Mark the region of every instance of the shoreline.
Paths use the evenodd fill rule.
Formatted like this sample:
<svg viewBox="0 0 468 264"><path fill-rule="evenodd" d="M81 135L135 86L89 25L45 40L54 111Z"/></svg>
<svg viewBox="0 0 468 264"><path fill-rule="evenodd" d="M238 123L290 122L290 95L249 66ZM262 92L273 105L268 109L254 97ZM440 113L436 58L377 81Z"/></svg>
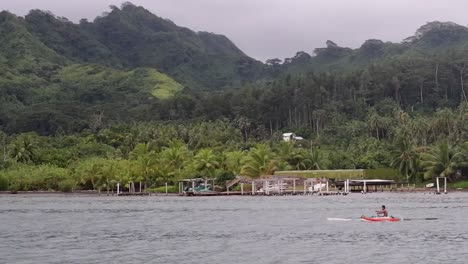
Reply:
<svg viewBox="0 0 468 264"><path fill-rule="evenodd" d="M0 191L0 195L13 195L11 196L18 195L45 195L43 196L52 195L74 196L95 197L103 197L134 196L177 196L180 194L174 193L137 193L133 194L125 193L121 193L119 196L115 193L111 193L107 194L106 192L101 192L100 194L96 191L79 191L71 192L49 191L20 191L13 193L9 191Z"/></svg>
<svg viewBox="0 0 468 264"><path fill-rule="evenodd" d="M46 196L50 195L57 196L72 196L95 197L101 197L144 196L179 196L183 197L183 194L175 193L136 193L132 194L126 193L122 193L118 195L116 193L112 193L108 194L104 192L99 194L97 191L79 191L71 192L49 191L20 191L13 193L9 191L0 191L0 195L6 195L10 196L19 195L41 195ZM436 190L428 189L409 189L405 190L389 190L369 192L365 193L357 192L351 192L348 194L359 194L363 195L367 194L394 193L413 193L436 194L445 194L443 191L437 193ZM243 195L228 195L224 193L220 193L217 195L215 194L211 196L279 196L275 194L269 195L258 194L256 195L247 194ZM447 189L447 194L452 193L459 193L468 192L468 189ZM305 195L298 190L296 195L295 193L294 196L300 196ZM310 196L310 194L306 194L306 196Z"/></svg>

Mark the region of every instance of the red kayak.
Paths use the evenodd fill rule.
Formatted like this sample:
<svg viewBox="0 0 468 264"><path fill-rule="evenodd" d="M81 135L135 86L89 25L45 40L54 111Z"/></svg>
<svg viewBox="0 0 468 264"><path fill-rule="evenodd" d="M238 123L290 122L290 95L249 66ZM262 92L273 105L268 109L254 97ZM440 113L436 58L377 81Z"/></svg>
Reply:
<svg viewBox="0 0 468 264"><path fill-rule="evenodd" d="M395 222L400 221L400 218L392 217L394 216L386 217L377 217L373 216L371 217L361 216L361 220L365 221L376 222Z"/></svg>

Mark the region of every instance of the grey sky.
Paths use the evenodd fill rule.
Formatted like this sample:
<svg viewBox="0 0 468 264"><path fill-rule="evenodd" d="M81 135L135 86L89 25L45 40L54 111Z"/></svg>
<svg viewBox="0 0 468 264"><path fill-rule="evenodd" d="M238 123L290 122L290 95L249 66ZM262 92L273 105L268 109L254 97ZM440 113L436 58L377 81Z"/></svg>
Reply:
<svg viewBox="0 0 468 264"><path fill-rule="evenodd" d="M298 51L312 52L314 48L323 47L326 40L332 40L341 46L358 47L367 39L374 38L389 41L398 42L414 33L417 28L429 21L450 21L464 25L468 23L466 12L468 5L468 0L131 0L134 4L143 6L157 15L172 20L177 24L198 31L208 31L226 35L248 55L261 60L277 57L281 58L292 57ZM75 22L82 18L93 19L104 11L108 11L111 4L119 6L123 0L0 0L0 9L7 10L19 15L25 15L31 9L37 8L50 11L59 16L64 16Z"/></svg>

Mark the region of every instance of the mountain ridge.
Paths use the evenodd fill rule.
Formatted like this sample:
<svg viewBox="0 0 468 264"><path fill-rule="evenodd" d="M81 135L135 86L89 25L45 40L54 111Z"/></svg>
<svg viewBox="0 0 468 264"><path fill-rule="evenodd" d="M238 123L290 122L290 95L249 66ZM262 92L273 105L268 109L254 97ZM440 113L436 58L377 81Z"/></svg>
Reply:
<svg viewBox="0 0 468 264"><path fill-rule="evenodd" d="M204 89L218 89L245 80L241 72L234 72L234 76L229 72L223 71L219 65L207 62L219 59L232 70L245 66L243 61L248 61L251 65L260 64L246 55L231 41L225 36L201 31L196 33L187 28L180 27L170 21L157 16L140 6L136 6L130 3L126 3L120 8L111 5L111 11L104 16L96 17L92 23L82 19L79 24L75 24L65 19L44 11L32 10L25 18L31 33L46 43L59 54L75 61L89 63L96 63L119 68L151 67L165 73L182 82L187 86L194 86ZM210 75L222 76L223 81L215 82L208 80Z"/></svg>
<svg viewBox="0 0 468 264"><path fill-rule="evenodd" d="M393 100L402 107L416 107L422 111L435 111L438 107L458 105L466 96L464 78L468 55L468 28L450 22L430 22L418 29L414 37L398 43L369 39L356 49L342 47L329 39L325 47L316 49L312 55L302 51L284 61L273 59L263 63L249 57L225 36L201 31L196 32L155 15L141 7L126 2L122 7L111 7L111 11L91 22L83 19L77 24L46 11L33 10L23 18L5 11L0 14L0 127L12 132L37 131L44 134L52 134L58 131L80 131L84 129L97 129L96 116L108 122L121 122L159 120L218 119L251 120L259 126L269 126L270 130L301 124L312 124L315 117L330 112L351 113L355 111L361 113L351 116L362 118L362 108L374 106L388 99Z"/></svg>
<svg viewBox="0 0 468 264"><path fill-rule="evenodd" d="M214 89L242 85L243 83L276 76L265 64L248 56L224 35L200 31L196 32L176 24L168 19L162 18L139 6L126 2L119 7L111 6L111 11L95 18L92 23L83 18L78 25L65 18L56 16L47 11L33 10L25 17L30 32L43 41L50 36L40 28L40 15L47 17L49 25L60 23L65 26L67 37L55 50L66 58L79 59L85 62L98 63L114 67L153 67L181 81L186 85ZM325 48L315 48L312 55L302 51L308 55L310 63L302 60L301 64L307 64L305 68L321 71L324 64L328 70L331 65L345 59L344 64L352 64L356 61L358 66L366 65L376 59L399 55L419 47L430 49L447 44L454 44L468 39L468 28L452 22L431 21L418 28L413 36L403 39L400 43L371 39L367 40L358 48L354 49L340 46L329 40ZM218 62L210 66L207 61L222 58L223 62L228 62L231 75L219 70ZM61 54L60 50L65 50L64 46L87 51L80 58L77 51L72 54ZM285 58L283 63L279 63L286 73L295 60L294 58ZM205 79L212 75L218 76L227 81L214 83ZM244 76L246 70L237 70L246 67L254 76ZM47 46L53 48L58 45L46 41ZM184 42L179 42L182 37Z"/></svg>

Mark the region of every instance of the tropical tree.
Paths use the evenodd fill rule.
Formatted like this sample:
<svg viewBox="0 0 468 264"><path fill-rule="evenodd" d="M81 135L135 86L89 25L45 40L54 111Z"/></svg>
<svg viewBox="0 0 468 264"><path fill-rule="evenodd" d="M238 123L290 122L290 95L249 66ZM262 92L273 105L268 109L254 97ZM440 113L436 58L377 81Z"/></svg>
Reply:
<svg viewBox="0 0 468 264"><path fill-rule="evenodd" d="M247 156L245 157L241 171L241 174L247 176L254 178L265 175L272 175L277 167L277 161L274 155L271 150L267 145L263 144L259 144L254 148L250 149Z"/></svg>
<svg viewBox="0 0 468 264"><path fill-rule="evenodd" d="M244 142L247 141L249 134L252 125L250 120L247 118L243 116L238 116L235 121L236 126L237 126L241 133L243 138Z"/></svg>
<svg viewBox="0 0 468 264"><path fill-rule="evenodd" d="M288 142L282 141L277 144L274 147L273 152L274 150L277 154L279 159L283 161L288 161L288 159L292 156L294 151L295 151L294 143L291 141Z"/></svg>
<svg viewBox="0 0 468 264"><path fill-rule="evenodd" d="M432 119L431 126L432 133L434 140L440 139L442 135L445 139L446 136L451 137L454 130L454 118L455 116L452 110L447 108L443 108L445 109L439 109L434 115Z"/></svg>
<svg viewBox="0 0 468 264"><path fill-rule="evenodd" d="M182 170L186 164L186 162L190 157L190 153L186 146L180 141L172 141L168 147L164 148L160 155L162 163L167 165L170 171L170 174L174 176L175 180L182 176Z"/></svg>
<svg viewBox="0 0 468 264"><path fill-rule="evenodd" d="M119 168L116 166L118 165L117 160L107 160L103 165L101 169L101 176L98 181L99 190L101 190L101 188L106 188L107 194L108 196L110 190L116 182L116 175Z"/></svg>
<svg viewBox="0 0 468 264"><path fill-rule="evenodd" d="M7 151L7 142L8 138L7 134L2 131L0 131L0 150L2 154L2 156L1 160L4 162L6 161L8 156Z"/></svg>
<svg viewBox="0 0 468 264"><path fill-rule="evenodd" d="M114 167L112 168L113 176L110 181L110 187L114 188L117 183L119 183L123 186L129 187L129 183L135 181L134 177L134 173L133 171L135 167L134 162L136 161L130 160L120 159L115 161ZM109 173L109 170L106 172Z"/></svg>
<svg viewBox="0 0 468 264"><path fill-rule="evenodd" d="M150 181L156 174L157 169L158 165L158 158L156 152L152 150L150 144L145 144L139 143L135 148L130 154L132 162L132 171L134 176L133 180L141 182L143 180L145 188L147 188Z"/></svg>
<svg viewBox="0 0 468 264"><path fill-rule="evenodd" d="M225 170L230 171L237 175L240 173L242 166L242 161L245 156L246 156L246 152L242 151L230 151L223 154L225 155L224 168Z"/></svg>
<svg viewBox="0 0 468 264"><path fill-rule="evenodd" d="M290 142L282 142L277 146L278 162L277 167L283 169L291 169L302 170L309 169L314 166L312 158L313 155L303 148L295 147L294 143ZM321 159L320 163L323 161Z"/></svg>
<svg viewBox="0 0 468 264"><path fill-rule="evenodd" d="M129 157L130 160L137 160L139 157L150 154L150 153L154 153L155 151L154 145L150 143L140 143L136 145L134 149L130 152Z"/></svg>
<svg viewBox="0 0 468 264"><path fill-rule="evenodd" d="M457 136L456 140L459 141L467 140L468 138L468 102L462 102L458 107L456 115L455 126L457 134Z"/></svg>
<svg viewBox="0 0 468 264"><path fill-rule="evenodd" d="M17 138L11 143L10 148L10 154L13 160L17 162L26 163L34 163L37 159L37 147L36 143L32 137L28 135L24 135L26 136L21 136Z"/></svg>
<svg viewBox="0 0 468 264"><path fill-rule="evenodd" d="M429 121L428 119L422 116L418 115L412 121L410 127L411 125L411 132L413 137L416 142L424 146L428 145L427 144L427 140L428 136L430 130Z"/></svg>
<svg viewBox="0 0 468 264"><path fill-rule="evenodd" d="M410 179L415 180L415 176L417 175L419 168L418 169L419 159L419 155L414 146L408 139L402 138L404 139L399 139L396 143L396 147L392 152L393 158L391 162L391 166L396 169L398 169L400 173L406 177L408 183Z"/></svg>
<svg viewBox="0 0 468 264"><path fill-rule="evenodd" d="M318 170L322 169L325 162L324 156L323 155L319 148L312 148L309 155L309 161L310 165L309 168L313 170Z"/></svg>
<svg viewBox="0 0 468 264"><path fill-rule="evenodd" d="M303 170L308 169L314 166L313 155L309 155L306 150L302 149L295 149L291 154L290 158L288 160L289 165L290 165L297 170Z"/></svg>
<svg viewBox="0 0 468 264"><path fill-rule="evenodd" d="M103 169L106 160L102 158L91 158L89 159L80 161L74 166L73 171L74 175L78 180L81 184L85 186L91 184L92 189L100 191L101 183L102 185Z"/></svg>
<svg viewBox="0 0 468 264"><path fill-rule="evenodd" d="M209 178L207 177L208 175L210 179L215 177L216 168L217 170L220 166L217 156L211 149L202 149L198 151L198 152L194 157L194 163L196 170L202 174L204 178Z"/></svg>
<svg viewBox="0 0 468 264"><path fill-rule="evenodd" d="M156 186L160 186L165 184L166 183L175 183L173 182L177 179L174 178L174 173L169 164L166 164L161 156L159 156L157 160L158 166L156 167L155 176L156 174L155 182Z"/></svg>
<svg viewBox="0 0 468 264"><path fill-rule="evenodd" d="M328 169L355 169L355 167L353 163L353 157L352 153L344 150L338 149L333 149L327 153L328 165Z"/></svg>
<svg viewBox="0 0 468 264"><path fill-rule="evenodd" d="M452 146L446 141L442 141L437 144L435 148L430 149L429 152L422 155L422 165L425 171L425 178L443 177L447 177L449 181L453 181L457 172L458 168L462 166L466 166L466 161L462 161L462 153Z"/></svg>
<svg viewBox="0 0 468 264"><path fill-rule="evenodd" d="M390 120L388 118L380 116L375 109L371 109L368 115L367 120L368 126L371 133L372 135L372 131L375 132L375 135L378 140L381 140L384 131L388 128L390 124Z"/></svg>
<svg viewBox="0 0 468 264"><path fill-rule="evenodd" d="M198 151L196 155L194 156L192 161L189 165L184 168L185 175L196 175L205 179L205 184L207 184L209 179L214 179L218 176L221 171L221 164L220 160L223 158L219 155L215 154L213 150L205 148Z"/></svg>

